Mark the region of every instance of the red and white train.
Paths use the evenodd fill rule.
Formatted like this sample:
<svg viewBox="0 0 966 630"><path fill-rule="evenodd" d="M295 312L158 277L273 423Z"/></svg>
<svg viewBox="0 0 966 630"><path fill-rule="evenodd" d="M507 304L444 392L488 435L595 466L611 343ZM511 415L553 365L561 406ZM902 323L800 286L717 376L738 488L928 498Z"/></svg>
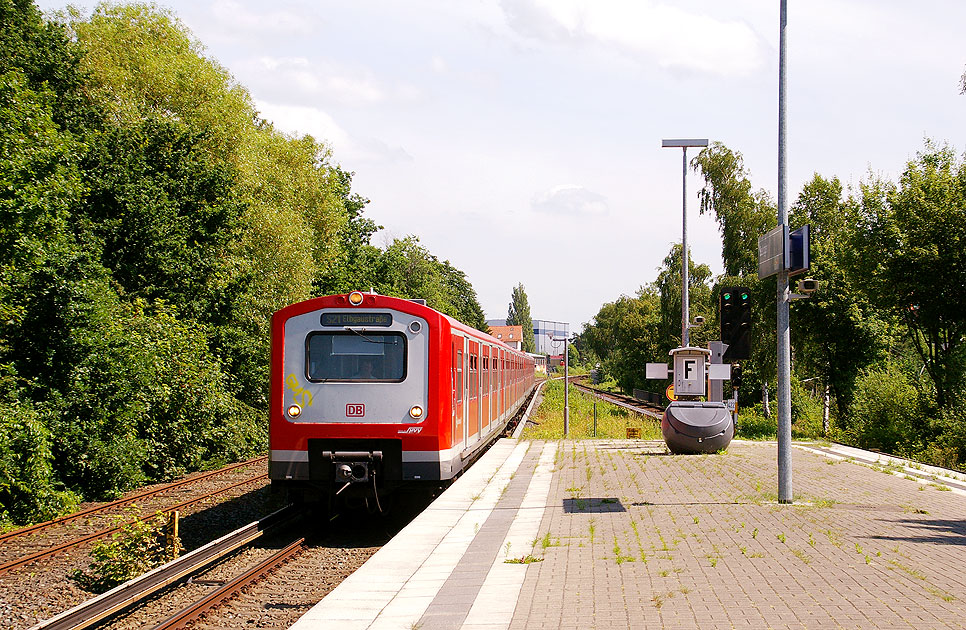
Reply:
<svg viewBox="0 0 966 630"><path fill-rule="evenodd" d="M272 324L269 475L273 486L285 489L296 501L336 496L375 498L405 483L447 480L459 475L506 426L534 387L534 361L530 356L418 302L368 293L319 297L285 307L274 314Z"/></svg>

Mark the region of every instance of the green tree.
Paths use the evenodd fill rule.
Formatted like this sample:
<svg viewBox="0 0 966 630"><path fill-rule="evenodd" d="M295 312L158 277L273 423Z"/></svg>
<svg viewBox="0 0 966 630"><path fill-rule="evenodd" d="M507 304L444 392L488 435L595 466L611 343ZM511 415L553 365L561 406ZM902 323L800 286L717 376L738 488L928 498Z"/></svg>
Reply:
<svg viewBox="0 0 966 630"><path fill-rule="evenodd" d="M868 291L878 304L902 319L909 331L909 338L936 387L936 403L943 408L963 382L963 342L966 331L966 316L961 305L961 296L966 295L966 164L957 160L951 147L929 144L908 163L897 185L869 185L864 188L861 230L859 235L868 282Z"/></svg>
<svg viewBox="0 0 966 630"><path fill-rule="evenodd" d="M382 252L376 264L376 272L372 283L380 293L399 297L425 299L429 306L480 330L486 330L484 313L478 301L475 291L463 272L455 268L447 261L441 261L420 244L418 237L410 236L403 239L397 239Z"/></svg>
<svg viewBox="0 0 966 630"><path fill-rule="evenodd" d="M829 180L816 175L805 186L789 212L792 225L810 224L810 277L820 281L821 290L804 300L795 302L792 307L792 343L796 353L796 369L804 378L819 377L824 384L828 384L838 407L839 417L846 418L860 371L886 359L888 349L896 344L896 319L874 306L862 288L864 278L859 253L863 248L856 242L860 237L855 228L861 217L857 200L843 198L843 186L837 178Z"/></svg>
<svg viewBox="0 0 966 630"><path fill-rule="evenodd" d="M701 151L692 161L692 168L702 176L705 183L699 193L701 213L713 213L722 236L722 256L726 275L736 277L749 276L757 273L757 239L777 223L777 212L765 190L754 192L740 153L735 152L719 142L715 142Z"/></svg>
<svg viewBox="0 0 966 630"><path fill-rule="evenodd" d="M521 326L523 331L523 340L522 347L524 351L531 353L535 351L535 344L533 324L527 295L523 284L521 283L513 288L506 321L508 326Z"/></svg>
<svg viewBox="0 0 966 630"><path fill-rule="evenodd" d="M682 248L680 244L674 244L664 260L654 286L660 295L661 325L660 339L667 351L682 344ZM709 265L695 263L693 257L689 256L688 284L689 288L689 312L692 322L695 316L701 315L708 319L706 323L699 327L692 328L690 332L690 345L695 346L705 346L708 340L717 338L716 326L714 326L716 309L712 307L710 282L712 275Z"/></svg>
<svg viewBox="0 0 966 630"><path fill-rule="evenodd" d="M635 388L647 389L645 370L646 362L666 362L668 357L661 331L661 298L654 286L640 287L636 297L622 296L614 302L604 304L591 322L586 324L580 336L580 341L599 357L606 373L613 376L623 391L630 392Z"/></svg>

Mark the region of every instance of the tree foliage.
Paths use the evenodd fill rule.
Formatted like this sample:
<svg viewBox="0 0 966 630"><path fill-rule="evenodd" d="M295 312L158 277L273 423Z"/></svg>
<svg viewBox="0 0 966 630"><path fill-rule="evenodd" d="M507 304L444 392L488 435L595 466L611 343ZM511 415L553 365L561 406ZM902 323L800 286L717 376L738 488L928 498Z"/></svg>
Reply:
<svg viewBox="0 0 966 630"><path fill-rule="evenodd" d="M148 4L99 5L88 18L71 9L61 23L46 21L32 4L23 0L0 0L0 247L0 525L50 518L80 501L112 496L141 483L156 481L254 454L265 447L270 315L280 307L314 294L372 287L393 295L428 298L429 304L476 327L485 327L483 313L465 273L435 257L411 236L379 250L368 242L378 227L363 215L367 200L352 190L352 174L333 163L328 145L311 137L284 135L259 116L248 94L170 12Z"/></svg>
<svg viewBox="0 0 966 630"><path fill-rule="evenodd" d="M766 191L760 190L754 193L740 153L733 151L719 142L714 142L698 154L692 161L692 168L701 175L705 183L699 192L700 208L701 213L713 213L722 236L722 258L726 275L736 277L749 276L757 273L757 239L777 223L776 212Z"/></svg>
<svg viewBox="0 0 966 630"><path fill-rule="evenodd" d="M523 331L522 347L523 351L531 353L535 351L535 341L533 324L528 299L524 285L521 283L512 289L511 300L508 307L508 313L506 322L508 326L521 326Z"/></svg>

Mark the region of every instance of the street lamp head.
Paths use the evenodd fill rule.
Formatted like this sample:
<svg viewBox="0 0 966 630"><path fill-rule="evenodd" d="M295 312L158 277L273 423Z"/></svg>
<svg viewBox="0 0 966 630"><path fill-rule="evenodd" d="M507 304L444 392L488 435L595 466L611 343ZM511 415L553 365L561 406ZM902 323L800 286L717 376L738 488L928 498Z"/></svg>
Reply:
<svg viewBox="0 0 966 630"><path fill-rule="evenodd" d="M698 147L707 147L709 143L709 139L662 139L662 148L675 148Z"/></svg>

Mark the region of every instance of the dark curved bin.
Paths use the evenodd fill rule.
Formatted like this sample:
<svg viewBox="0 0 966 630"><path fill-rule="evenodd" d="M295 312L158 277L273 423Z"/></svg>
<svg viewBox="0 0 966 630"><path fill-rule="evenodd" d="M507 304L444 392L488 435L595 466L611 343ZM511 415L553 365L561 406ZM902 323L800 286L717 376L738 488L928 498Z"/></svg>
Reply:
<svg viewBox="0 0 966 630"><path fill-rule="evenodd" d="M731 414L722 402L674 401L667 408L662 417L662 432L666 443L670 451L675 454L688 454L713 453L727 448L734 436L734 425Z"/></svg>

